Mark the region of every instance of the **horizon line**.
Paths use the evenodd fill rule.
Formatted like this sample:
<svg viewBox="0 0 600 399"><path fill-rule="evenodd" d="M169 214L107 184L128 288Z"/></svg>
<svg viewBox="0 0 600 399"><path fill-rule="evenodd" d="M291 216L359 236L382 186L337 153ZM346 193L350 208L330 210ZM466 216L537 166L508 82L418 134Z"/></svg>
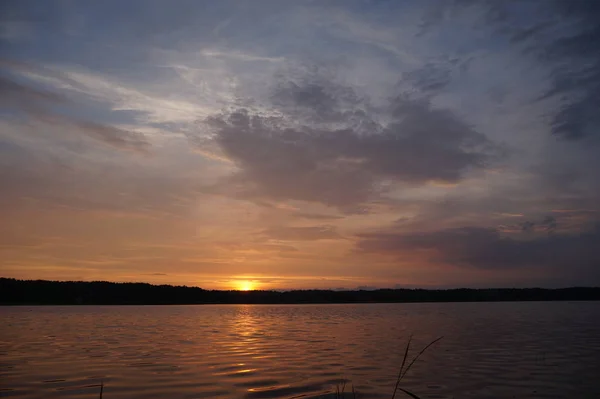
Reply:
<svg viewBox="0 0 600 399"><path fill-rule="evenodd" d="M26 279L0 276L0 280L12 280L24 282L72 283L86 283L90 284L95 283L122 284L141 284L159 287L163 286L178 288L199 289L204 291L221 292L282 292L305 291L320 291L343 292L375 291L386 290L411 290L434 291L473 290L487 291L492 290L546 290L550 291L574 289L600 289L600 286L569 286L548 288L548 287L533 286L529 287L511 287L507 286L501 287L465 287L465 286L449 288L396 287L373 287L368 289L359 287L353 288L302 288L280 289L252 289L248 290L234 289L209 289L193 285L165 284L159 284L140 281L129 281L125 282L104 280L59 280L37 279Z"/></svg>

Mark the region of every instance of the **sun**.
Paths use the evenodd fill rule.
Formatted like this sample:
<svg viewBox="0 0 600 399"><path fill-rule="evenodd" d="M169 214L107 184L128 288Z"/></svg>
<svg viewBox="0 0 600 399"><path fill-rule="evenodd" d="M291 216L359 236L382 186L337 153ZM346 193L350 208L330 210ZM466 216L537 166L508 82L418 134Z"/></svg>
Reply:
<svg viewBox="0 0 600 399"><path fill-rule="evenodd" d="M254 290L254 283L251 281L245 280L241 280L236 282L238 290L243 291L249 291Z"/></svg>

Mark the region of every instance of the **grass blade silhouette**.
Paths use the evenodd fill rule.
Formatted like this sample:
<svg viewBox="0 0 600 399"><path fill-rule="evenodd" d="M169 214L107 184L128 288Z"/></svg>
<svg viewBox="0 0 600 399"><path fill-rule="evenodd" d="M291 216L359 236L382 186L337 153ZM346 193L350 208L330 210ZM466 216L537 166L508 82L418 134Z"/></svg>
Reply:
<svg viewBox="0 0 600 399"><path fill-rule="evenodd" d="M400 387L398 389L403 392L405 393L414 399L421 399L420 397L413 393L407 390Z"/></svg>
<svg viewBox="0 0 600 399"><path fill-rule="evenodd" d="M417 356L413 359L404 372L401 377L402 378L403 378L405 374L409 371L412 366L425 351L434 344L439 341L444 337L442 336L439 337L431 342L421 350Z"/></svg>
<svg viewBox="0 0 600 399"><path fill-rule="evenodd" d="M412 339L412 335L410 335L409 339L406 346L404 355L401 367L397 378L396 383L392 397L392 399L394 399L401 380L403 376L403 370L406 363L407 358L410 345Z"/></svg>
<svg viewBox="0 0 600 399"><path fill-rule="evenodd" d="M404 389L399 387L401 381L406 374L419 357L430 347L437 342L443 338L443 336L441 336L431 342L422 349L408 365L405 370L406 362L411 341L412 341L412 334L408 340L406 348L401 367L397 378L396 383L392 397L392 399L395 399L396 393L399 389L400 390L405 393L414 398L420 399L416 395Z"/></svg>

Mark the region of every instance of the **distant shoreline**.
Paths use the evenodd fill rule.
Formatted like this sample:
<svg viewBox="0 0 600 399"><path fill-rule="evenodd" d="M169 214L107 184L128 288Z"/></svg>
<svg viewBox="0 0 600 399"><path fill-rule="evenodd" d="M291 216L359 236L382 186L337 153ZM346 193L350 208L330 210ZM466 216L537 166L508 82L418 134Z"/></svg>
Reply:
<svg viewBox="0 0 600 399"><path fill-rule="evenodd" d="M551 289L539 288L459 289L388 289L345 291L322 290L260 291L207 290L196 287L161 285L155 285L144 283L118 283L101 281L89 282L33 280L22 280L7 278L0 278L0 305L5 306L86 305L198 305L221 304L313 304L384 303L439 303L478 302L521 302L544 301L600 301L600 287L578 287Z"/></svg>
<svg viewBox="0 0 600 399"><path fill-rule="evenodd" d="M274 302L270 303L264 302L254 302L250 303L246 302L214 303L114 303L110 304L104 303L72 303L68 304L60 303L0 303L0 307L78 307L93 306L122 307L133 306L137 307L144 306L163 306L167 307L172 306L221 306L254 305L260 306L279 305L286 306L309 305L375 305L379 304L383 305L388 304L429 304L478 303L524 303L579 302L598 302L600 299L565 299L563 300L496 300L488 301L484 300L478 301L428 301L410 302L406 301L402 302L398 301L394 302L282 302L278 303Z"/></svg>

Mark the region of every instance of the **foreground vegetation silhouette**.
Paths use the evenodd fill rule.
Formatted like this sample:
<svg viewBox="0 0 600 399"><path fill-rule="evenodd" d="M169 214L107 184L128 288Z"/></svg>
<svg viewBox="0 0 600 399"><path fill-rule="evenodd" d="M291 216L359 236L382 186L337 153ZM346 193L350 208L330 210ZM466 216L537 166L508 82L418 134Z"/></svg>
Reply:
<svg viewBox="0 0 600 399"><path fill-rule="evenodd" d="M409 363L407 363L409 350L412 340L412 334L408 340L405 350L401 366L399 371L391 398L391 399L395 399L398 392L402 392L414 399L422 399L414 393L400 386L402 380L414 364L425 351L444 337L442 336L438 337L425 346ZM356 399L359 397L359 393L355 389L353 384L351 385L351 389L347 394L345 390L348 381L344 381L336 386L334 394L336 399L343 399L349 397Z"/></svg>
<svg viewBox="0 0 600 399"><path fill-rule="evenodd" d="M541 301L589 300L600 300L600 287L580 287L556 289L527 288L481 289L453 289L441 290L413 289L389 289L342 291L327 290L257 291L209 290L194 287L161 285L153 285L144 283L80 282L71 281L21 280L0 277L0 305L74 305L78 304L93 305L208 304L292 304L315 303L383 303L430 302Z"/></svg>

